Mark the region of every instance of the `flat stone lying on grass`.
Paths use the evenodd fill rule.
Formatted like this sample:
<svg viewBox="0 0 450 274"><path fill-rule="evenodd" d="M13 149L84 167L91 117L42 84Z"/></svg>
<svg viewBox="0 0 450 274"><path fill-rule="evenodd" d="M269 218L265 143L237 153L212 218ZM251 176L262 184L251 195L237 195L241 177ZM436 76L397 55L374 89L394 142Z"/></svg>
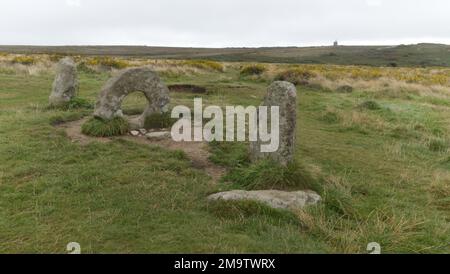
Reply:
<svg viewBox="0 0 450 274"><path fill-rule="evenodd" d="M128 121L130 122L137 123L129 125L135 128L143 128L145 123L145 119L155 113L159 113L160 114L168 111L169 97L169 90L163 83L156 73L148 68L143 67L139 68L134 68L123 70L116 76L108 80L108 82L103 87L98 99L94 113L94 116L106 120L110 120L116 117L123 117L121 106L125 97L132 93L137 91L143 93L148 101L148 105L140 117L135 121Z"/></svg>
<svg viewBox="0 0 450 274"><path fill-rule="evenodd" d="M55 107L59 107L63 106L68 103L71 99L75 97L79 87L76 65L72 58L68 57L65 57L58 62L56 76L53 85L51 94L49 98L49 104Z"/></svg>
<svg viewBox="0 0 450 274"><path fill-rule="evenodd" d="M133 136L139 136L140 132L135 130L131 130L133 131L130 131L130 134Z"/></svg>
<svg viewBox="0 0 450 274"><path fill-rule="evenodd" d="M207 198L210 200L221 200L230 201L249 200L263 203L273 208L278 209L298 209L306 207L304 206L314 205L318 203L322 198L316 193L312 191L301 191L289 192L273 190L248 191L238 190L232 190L234 191L223 192L211 195Z"/></svg>
<svg viewBox="0 0 450 274"><path fill-rule="evenodd" d="M171 138L171 132L167 131L162 131L160 132L151 132L146 134L147 139L154 140L161 140Z"/></svg>

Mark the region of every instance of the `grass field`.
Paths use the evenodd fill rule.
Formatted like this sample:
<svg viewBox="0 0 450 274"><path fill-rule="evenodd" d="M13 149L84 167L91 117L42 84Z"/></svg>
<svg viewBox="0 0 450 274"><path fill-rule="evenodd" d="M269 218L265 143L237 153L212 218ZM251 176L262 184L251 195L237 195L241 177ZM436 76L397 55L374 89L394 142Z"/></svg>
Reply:
<svg viewBox="0 0 450 274"><path fill-rule="evenodd" d="M147 146L116 137L109 143L97 142L81 145L69 139L64 131L53 124L75 120L91 114L92 110L85 108L58 110L46 108L53 78L54 57L37 55L30 62L5 53L0 63L0 253L65 253L67 242L79 242L84 253L365 253L368 242L380 242L383 253L450 253L450 70L441 67L418 68L375 68L356 66L266 64L263 69L243 69L254 64L153 60L142 58L138 60L107 60L84 57L77 58L80 71L80 97L94 103L99 90L115 69L137 65L149 65L159 72L166 84L191 84L207 88L205 94L173 92L171 106L182 104L191 106L195 97L202 96L205 105L259 105L269 84L276 77L298 82L298 121L295 165L279 179L270 177L278 171L247 161L246 143L211 144L212 161L227 168L228 174L215 184L204 171L195 167L184 153L157 146ZM268 186L280 189L297 189L312 188L322 195L323 201L319 206L292 212L270 209L255 203L225 203L209 204L205 198L208 194L229 189L256 189ZM146 104L142 96L136 94L126 99L124 109L129 112L142 110Z"/></svg>
<svg viewBox="0 0 450 274"><path fill-rule="evenodd" d="M450 66L450 46L439 44L428 44L424 43L415 45L383 46L343 46L333 47L329 46L315 47L285 47L239 48L180 48L136 46L13 46L0 46L0 52L27 54L65 54L91 56L119 56L131 58L176 59L180 60L187 59L206 59L218 61L251 62L280 63L325 64L350 65L389 66Z"/></svg>

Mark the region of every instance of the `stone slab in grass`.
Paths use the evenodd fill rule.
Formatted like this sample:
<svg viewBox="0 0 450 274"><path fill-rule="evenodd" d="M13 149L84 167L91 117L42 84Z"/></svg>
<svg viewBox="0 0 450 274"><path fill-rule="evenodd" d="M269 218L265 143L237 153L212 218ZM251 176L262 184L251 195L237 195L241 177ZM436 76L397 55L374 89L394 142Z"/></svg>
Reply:
<svg viewBox="0 0 450 274"><path fill-rule="evenodd" d="M321 198L318 194L312 191L300 191L290 192L274 190L246 191L240 190L234 190L230 191L224 192L214 194L209 196L207 200L216 201L221 200L230 201L234 201L249 200L263 203L273 208L278 209L298 209L303 208L310 205L314 205L320 202Z"/></svg>

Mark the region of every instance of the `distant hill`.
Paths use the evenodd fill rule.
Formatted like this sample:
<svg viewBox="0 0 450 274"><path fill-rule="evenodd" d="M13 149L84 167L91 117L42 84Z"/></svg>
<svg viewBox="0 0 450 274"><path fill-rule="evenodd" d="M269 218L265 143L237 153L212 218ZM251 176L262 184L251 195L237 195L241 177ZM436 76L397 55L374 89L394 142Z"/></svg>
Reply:
<svg viewBox="0 0 450 274"><path fill-rule="evenodd" d="M180 48L136 46L0 46L0 52L17 53L36 53L59 54L88 55L107 55L129 57L143 57L167 59L207 59L221 61L237 61L283 63L331 64L354 65L389 66L450 66L450 46L439 44L419 44L415 45L383 46L353 46L321 47L276 47L254 48Z"/></svg>

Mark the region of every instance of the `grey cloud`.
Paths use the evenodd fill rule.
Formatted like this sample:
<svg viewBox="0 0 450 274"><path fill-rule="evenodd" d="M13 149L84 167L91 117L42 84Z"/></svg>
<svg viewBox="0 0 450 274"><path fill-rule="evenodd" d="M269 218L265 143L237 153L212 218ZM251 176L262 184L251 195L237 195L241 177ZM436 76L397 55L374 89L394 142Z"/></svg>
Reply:
<svg viewBox="0 0 450 274"><path fill-rule="evenodd" d="M2 0L0 12L0 44L80 45L91 44L123 44L220 47L225 46L282 46L293 45L297 46L327 44L338 38L342 43L363 44L381 44L427 42L435 42L450 43L450 2L445 0L308 0L151 0Z"/></svg>

